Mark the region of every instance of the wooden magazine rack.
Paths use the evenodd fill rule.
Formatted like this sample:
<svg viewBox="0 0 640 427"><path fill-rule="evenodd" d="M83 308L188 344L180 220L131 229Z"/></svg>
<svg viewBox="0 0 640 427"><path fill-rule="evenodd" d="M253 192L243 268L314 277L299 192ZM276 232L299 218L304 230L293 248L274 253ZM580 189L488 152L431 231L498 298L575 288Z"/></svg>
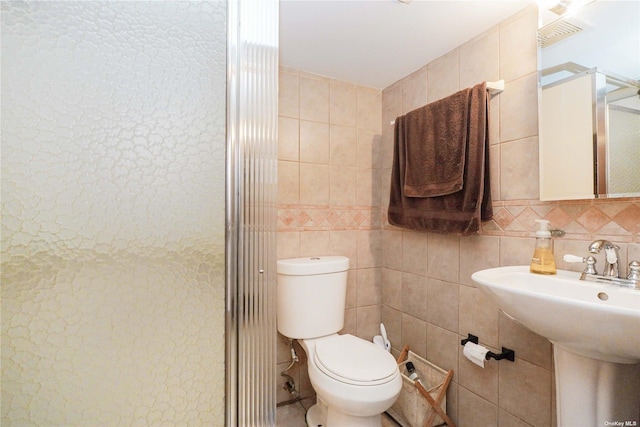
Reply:
<svg viewBox="0 0 640 427"><path fill-rule="evenodd" d="M424 425L426 427L433 427L434 421L438 415L444 423L450 427L456 427L454 423L442 408L442 403L445 398L447 389L453 376L453 370L445 371L440 370L446 373L443 382L437 386L429 390L425 389L422 383L418 381L413 381L413 384L420 394L428 403L432 409ZM396 362L400 365L409 357L409 346L405 345ZM438 388L437 394L433 398L432 394Z"/></svg>

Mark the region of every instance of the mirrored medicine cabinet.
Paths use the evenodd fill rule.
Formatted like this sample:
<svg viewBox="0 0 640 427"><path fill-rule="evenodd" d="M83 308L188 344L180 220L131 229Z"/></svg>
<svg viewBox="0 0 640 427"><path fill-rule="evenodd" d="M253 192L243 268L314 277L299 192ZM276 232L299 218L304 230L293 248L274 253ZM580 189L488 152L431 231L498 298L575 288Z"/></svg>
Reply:
<svg viewBox="0 0 640 427"><path fill-rule="evenodd" d="M587 3L576 10L563 10L569 2L561 2L551 10L540 8L540 22L538 36L540 53L539 58L540 200L565 200L640 196L640 2L595 0Z"/></svg>

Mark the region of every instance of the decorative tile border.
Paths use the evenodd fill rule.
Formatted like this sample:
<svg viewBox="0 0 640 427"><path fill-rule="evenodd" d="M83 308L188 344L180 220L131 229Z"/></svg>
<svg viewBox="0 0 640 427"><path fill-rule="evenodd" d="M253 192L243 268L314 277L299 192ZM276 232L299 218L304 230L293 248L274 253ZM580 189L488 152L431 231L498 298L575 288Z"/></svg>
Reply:
<svg viewBox="0 0 640 427"><path fill-rule="evenodd" d="M378 207L344 206L317 206L295 205L279 205L278 210L278 231L315 231L338 230L367 230L380 228L380 212Z"/></svg>
<svg viewBox="0 0 640 427"><path fill-rule="evenodd" d="M512 236L519 237L532 235L537 229L535 219L549 219L553 229L560 229L566 232L565 239L586 240L611 236L620 242L640 242L640 198L616 199L605 199L554 202L524 201L494 202L494 220L482 223L482 234Z"/></svg>
<svg viewBox="0 0 640 427"><path fill-rule="evenodd" d="M494 217L491 221L482 223L481 234L488 235L519 237L531 237L537 228L536 219L549 219L553 228L565 231L565 239L576 240L587 240L597 238L610 238L619 242L640 243L640 198L608 199L550 202L543 202L532 200L498 201L493 203ZM386 222L386 208L353 206L278 205L278 231L368 230L373 229L397 229Z"/></svg>

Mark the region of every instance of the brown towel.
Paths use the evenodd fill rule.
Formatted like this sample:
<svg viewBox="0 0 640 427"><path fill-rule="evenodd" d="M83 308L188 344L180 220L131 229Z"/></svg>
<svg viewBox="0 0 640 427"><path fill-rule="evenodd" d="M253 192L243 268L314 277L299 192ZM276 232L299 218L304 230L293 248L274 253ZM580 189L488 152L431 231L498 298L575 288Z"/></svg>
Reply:
<svg viewBox="0 0 640 427"><path fill-rule="evenodd" d="M450 96L407 113L403 118L406 159L403 188L405 197L432 197L450 194L454 193L462 189L467 143L467 134L469 107L469 100L471 89L467 88Z"/></svg>
<svg viewBox="0 0 640 427"><path fill-rule="evenodd" d="M492 219L490 189L489 152L489 135L488 131L489 115L489 106L486 85L482 83L473 87L470 94L467 121L467 142L464 166L463 188L455 193L441 196L424 198L407 197L404 193L404 182L406 162L406 135L405 116L397 117L395 124L395 140L388 219L390 224L410 229L465 235L479 231L479 221Z"/></svg>

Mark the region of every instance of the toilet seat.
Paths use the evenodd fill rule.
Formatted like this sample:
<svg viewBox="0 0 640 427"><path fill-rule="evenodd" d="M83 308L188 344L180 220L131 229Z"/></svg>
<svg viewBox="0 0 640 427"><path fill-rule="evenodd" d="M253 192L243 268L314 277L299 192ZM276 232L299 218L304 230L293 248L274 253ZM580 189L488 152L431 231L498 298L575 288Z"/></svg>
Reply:
<svg viewBox="0 0 640 427"><path fill-rule="evenodd" d="M351 335L336 335L326 339L318 340L315 346L314 359L318 368L326 375L338 381L349 384L361 386L373 386L386 383L392 380L397 376L398 370L396 362L391 355L374 344Z"/></svg>

